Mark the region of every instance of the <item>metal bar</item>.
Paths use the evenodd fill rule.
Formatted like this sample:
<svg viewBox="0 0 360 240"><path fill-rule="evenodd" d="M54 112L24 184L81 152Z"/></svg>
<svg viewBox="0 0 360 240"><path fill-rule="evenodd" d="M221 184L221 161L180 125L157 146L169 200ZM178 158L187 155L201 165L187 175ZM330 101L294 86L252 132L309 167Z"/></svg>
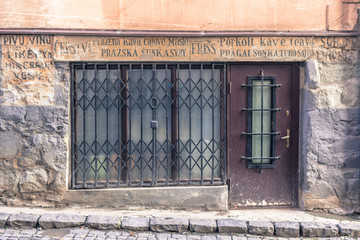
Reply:
<svg viewBox="0 0 360 240"><path fill-rule="evenodd" d="M140 113L141 117L140 122L141 133L140 140L140 170L141 168L140 175L140 185L144 184L143 183L143 169L144 171L143 162L144 158L143 153L143 143L144 145L143 138L144 134L143 133L144 129L143 128L143 112L144 108L143 101L144 96L143 87L143 83L145 83L144 76L144 66L145 65L141 64L141 77L139 82L138 83L140 82Z"/></svg>
<svg viewBox="0 0 360 240"><path fill-rule="evenodd" d="M212 175L211 182L215 181L214 180L215 157L214 153L215 147L215 111L214 106L215 108L214 101L214 85L215 77L214 68L214 64L211 64L211 86L212 92L211 90L212 97L211 95L212 103L212 142L212 151L211 155L212 163ZM221 94L220 91L219 89L219 94ZM221 155L220 158L221 160Z"/></svg>
<svg viewBox="0 0 360 240"><path fill-rule="evenodd" d="M245 87L261 87L261 85L247 84L243 84L240 86ZM275 87L273 88L281 87L281 84L271 84L267 85L269 84L265 84L266 87Z"/></svg>
<svg viewBox="0 0 360 240"><path fill-rule="evenodd" d="M124 149L123 148L122 143L123 145L122 138L122 102L121 98L122 96L122 92L121 75L120 64L117 64L117 80L116 78L118 89L117 93L118 101L118 127L118 134L117 132L118 138L118 150L119 152L117 156L117 164L118 170L117 177L118 183L117 181L117 186L120 186L123 168L122 167L122 161L121 161Z"/></svg>
<svg viewBox="0 0 360 240"><path fill-rule="evenodd" d="M242 108L242 111L281 111L281 108L276 108L266 109L260 110L262 109L256 109L246 108Z"/></svg>
<svg viewBox="0 0 360 240"><path fill-rule="evenodd" d="M172 154L172 150L169 145L169 140L170 142L169 135L169 119L170 121L169 115L171 114L171 89L172 91L171 82L171 78L169 81L168 72L168 66L169 65L165 64L165 96L166 105L165 109L166 115L166 185L170 184L169 183L169 176L171 173L171 160L172 162L170 155ZM170 91L169 93L168 86L171 86ZM170 173L169 175L169 171L170 169ZM170 110L170 114L169 113Z"/></svg>
<svg viewBox="0 0 360 240"><path fill-rule="evenodd" d="M133 169L131 165L134 160L133 154L132 151L132 141L133 143L132 136L132 130L131 132L132 126L132 120L131 113L132 109L131 107L132 103L132 99L133 98L129 97L129 122L128 120L129 126L129 139L127 142L129 145L129 160L130 162L128 164L129 168L128 179L129 177L128 181L129 187L132 183L132 173ZM127 77L129 86L129 91L131 91L133 75L132 68L132 64L130 64L129 67L129 72Z"/></svg>
<svg viewBox="0 0 360 240"><path fill-rule="evenodd" d="M95 125L94 123L95 129L94 133L95 135L95 159L94 157L95 163L95 188L97 185L97 173L98 175L97 168L98 159L97 157L98 153L97 148L97 83L98 71L96 63L95 66L95 76L94 81L95 87L94 94L95 102L94 117Z"/></svg>
<svg viewBox="0 0 360 240"><path fill-rule="evenodd" d="M180 66L181 65L177 64L176 75L176 84L177 92L176 90L177 102L176 107L178 112L180 111L180 72ZM180 152L179 154L180 148L180 119L179 114L180 116L179 112L177 115L177 150L176 148L177 156L177 165L180 166ZM180 167L178 167L177 172L177 176L178 184L180 184Z"/></svg>
<svg viewBox="0 0 360 240"><path fill-rule="evenodd" d="M260 134L261 142L261 158L260 173L264 172L263 171L263 135L264 137L263 132L264 123L263 120L263 113L264 106L263 108L264 102L264 95L263 97L264 91L264 73L262 69L261 72L261 113L261 136Z"/></svg>
<svg viewBox="0 0 360 240"><path fill-rule="evenodd" d="M120 78L119 80L121 88L121 101L120 101L122 106L121 109L121 124L118 129L121 129L121 145L122 149L121 153L122 169L121 176L122 174L121 180L125 183L130 175L129 171L131 170L131 166L129 167L131 160L129 160L128 147L128 140L131 138L128 138L129 130L129 123L130 125L129 116L130 116L128 106L128 86L127 79L128 81L127 68L124 66L120 66L120 64L118 64L118 73Z"/></svg>
<svg viewBox="0 0 360 240"><path fill-rule="evenodd" d="M152 128L152 138L153 144L152 149L153 153L152 158L152 185L155 185L157 182L157 167L156 148L156 144L157 140L156 133L156 128ZM152 97L151 101L154 99L156 99L156 93L155 95L156 87L156 65L154 64L152 64ZM152 119L155 120L156 120L156 109L155 105L152 109ZM158 103L154 104L157 105L157 104Z"/></svg>
<svg viewBox="0 0 360 240"><path fill-rule="evenodd" d="M221 137L223 142L223 146L221 147L220 145L220 151L224 152L223 153L223 158L220 157L221 161L223 161L224 169L223 167L222 179L222 183L225 184L226 174L226 160L227 154L226 150L227 146L227 142L226 138L227 134L227 103L226 94L227 78L226 65L224 62L223 66L223 70L222 81L223 85L222 96L223 105L222 109L223 113L223 122L224 130L222 131L224 135Z"/></svg>
<svg viewBox="0 0 360 240"><path fill-rule="evenodd" d="M243 132L240 134L245 135L250 135L248 136L258 135L280 135L280 132L276 132L262 133L263 134L259 133L247 133Z"/></svg>
<svg viewBox="0 0 360 240"><path fill-rule="evenodd" d="M203 64L200 64L200 122L201 120L200 127L200 147L201 155L200 153L201 175L201 186L203 183L203 176L204 168L203 163L204 159L203 154L204 154L203 149L203 140L204 142L203 135L203 80Z"/></svg>
<svg viewBox="0 0 360 240"><path fill-rule="evenodd" d="M188 149L189 155L188 154L189 164L189 184L191 184L192 170L191 172L192 168L191 163L192 165L191 156L191 148L192 144L191 135L191 125L192 121L191 114L191 96L189 96L189 131L189 151ZM191 68L191 64L188 65L189 69L189 92L188 94L190 95L192 90L191 85L192 79Z"/></svg>
<svg viewBox="0 0 360 240"><path fill-rule="evenodd" d="M270 126L270 131L275 132L276 132L276 112L274 111L275 112L271 112L271 120L272 126ZM271 106L272 108L276 108L276 88L272 88L271 91ZM271 156L275 156L276 152L275 144L276 144L275 138L274 134L272 137L271 135L271 143L270 141L271 147ZM274 76L272 79L272 84L274 84L276 80L276 79Z"/></svg>
<svg viewBox="0 0 360 240"><path fill-rule="evenodd" d="M110 65L106 64L106 77L104 81L107 81L105 82L106 88L106 128L106 168L106 183L105 185L106 187L109 182L109 176L110 172L109 165L109 127L109 94L108 96L109 90L109 80L110 82L109 75L109 66Z"/></svg>
<svg viewBox="0 0 360 240"><path fill-rule="evenodd" d="M251 160L266 159L275 160L280 159L280 156L276 157L243 157L242 155L241 159L246 160Z"/></svg>
<svg viewBox="0 0 360 240"><path fill-rule="evenodd" d="M177 172L178 172L179 167L178 162L178 145L177 141L179 138L177 128L178 130L178 111L177 107L178 103L177 88L178 84L177 83L177 69L175 68L171 68L171 110L170 108L171 114L171 147L172 145L171 154L172 163L171 166L171 179L175 182L178 176Z"/></svg>
<svg viewBox="0 0 360 240"><path fill-rule="evenodd" d="M84 145L84 154L86 154L82 156L83 161L84 165L83 176L83 188L87 187L86 186L86 164L87 160L86 151L86 116L85 99L86 99L83 95L83 107L84 105L83 114L83 141L85 142ZM83 80L84 78L83 85L83 91L85 91L85 82L87 82L87 74L85 70L85 64L83 64Z"/></svg>
<svg viewBox="0 0 360 240"><path fill-rule="evenodd" d="M77 142L75 138L76 137L75 132L75 128L76 124L75 119L75 110L74 103L76 96L76 94L74 90L74 86L76 83L76 73L74 72L74 68L73 64L70 65L71 69L71 81L70 85L71 99L70 103L71 115L71 157L72 161L71 168L71 187L74 188L75 184L75 164L76 160L75 153L75 142Z"/></svg>

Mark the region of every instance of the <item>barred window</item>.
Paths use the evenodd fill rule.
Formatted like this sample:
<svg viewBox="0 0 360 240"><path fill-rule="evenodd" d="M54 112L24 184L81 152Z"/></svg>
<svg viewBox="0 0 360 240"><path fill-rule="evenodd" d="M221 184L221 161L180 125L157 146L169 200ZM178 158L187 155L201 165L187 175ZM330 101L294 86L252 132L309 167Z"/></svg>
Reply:
<svg viewBox="0 0 360 240"><path fill-rule="evenodd" d="M112 63L107 64L73 63L72 71L72 188L87 188L133 186L188 185L224 184L225 176L225 119L226 115L225 82L225 69L223 64L134 64Z"/></svg>

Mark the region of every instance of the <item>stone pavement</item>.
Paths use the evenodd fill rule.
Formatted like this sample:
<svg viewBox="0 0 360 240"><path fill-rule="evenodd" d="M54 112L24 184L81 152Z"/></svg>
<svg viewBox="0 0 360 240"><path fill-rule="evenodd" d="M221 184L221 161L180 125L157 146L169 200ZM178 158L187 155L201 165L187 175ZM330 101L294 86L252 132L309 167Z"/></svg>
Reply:
<svg viewBox="0 0 360 240"><path fill-rule="evenodd" d="M193 239L216 240L275 239L317 238L338 239L360 239L360 221L355 219L327 218L315 216L305 212L290 209L233 210L225 212L199 212L146 210L140 211L123 210L105 211L93 209L49 209L0 207L0 240L51 239L84 239L88 240L103 239L127 239L134 240L157 239Z"/></svg>
<svg viewBox="0 0 360 240"><path fill-rule="evenodd" d="M187 232L185 233L178 233L164 232L160 233L152 232L146 232L142 231L140 232L116 230L94 230L86 228L82 228L72 229L65 228L61 229L49 229L45 230L33 229L18 230L12 229L0 229L0 240L114 240L118 239L125 240L269 240L274 239L283 240L290 239L288 240L309 239L327 239L331 240L336 239L342 240L351 239L359 240L360 238L345 236L340 237L316 238L284 238L273 236L259 236L248 234L230 234L208 233L196 234Z"/></svg>

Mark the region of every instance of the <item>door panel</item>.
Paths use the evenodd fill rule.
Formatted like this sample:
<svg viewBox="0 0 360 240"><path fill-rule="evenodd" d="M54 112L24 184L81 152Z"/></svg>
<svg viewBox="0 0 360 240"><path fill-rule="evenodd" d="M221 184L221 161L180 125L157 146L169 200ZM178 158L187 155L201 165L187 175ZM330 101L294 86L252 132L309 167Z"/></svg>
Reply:
<svg viewBox="0 0 360 240"><path fill-rule="evenodd" d="M297 206L298 150L298 115L299 65L295 63L279 64L252 64L230 65L230 78L232 89L229 98L230 103L229 112L229 131L228 135L229 147L228 177L230 191L229 196L229 205L233 208L245 206Z"/></svg>

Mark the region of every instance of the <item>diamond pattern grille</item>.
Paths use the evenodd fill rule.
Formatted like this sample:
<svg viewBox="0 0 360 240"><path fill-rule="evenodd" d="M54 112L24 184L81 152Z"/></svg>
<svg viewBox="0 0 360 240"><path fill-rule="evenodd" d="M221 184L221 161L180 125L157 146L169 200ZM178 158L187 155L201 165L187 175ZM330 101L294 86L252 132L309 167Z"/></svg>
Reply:
<svg viewBox="0 0 360 240"><path fill-rule="evenodd" d="M115 63L107 64L72 64L72 188L89 188L135 186L184 185L224 184L225 174L225 128L226 111L225 92L225 66L221 64L131 64Z"/></svg>

